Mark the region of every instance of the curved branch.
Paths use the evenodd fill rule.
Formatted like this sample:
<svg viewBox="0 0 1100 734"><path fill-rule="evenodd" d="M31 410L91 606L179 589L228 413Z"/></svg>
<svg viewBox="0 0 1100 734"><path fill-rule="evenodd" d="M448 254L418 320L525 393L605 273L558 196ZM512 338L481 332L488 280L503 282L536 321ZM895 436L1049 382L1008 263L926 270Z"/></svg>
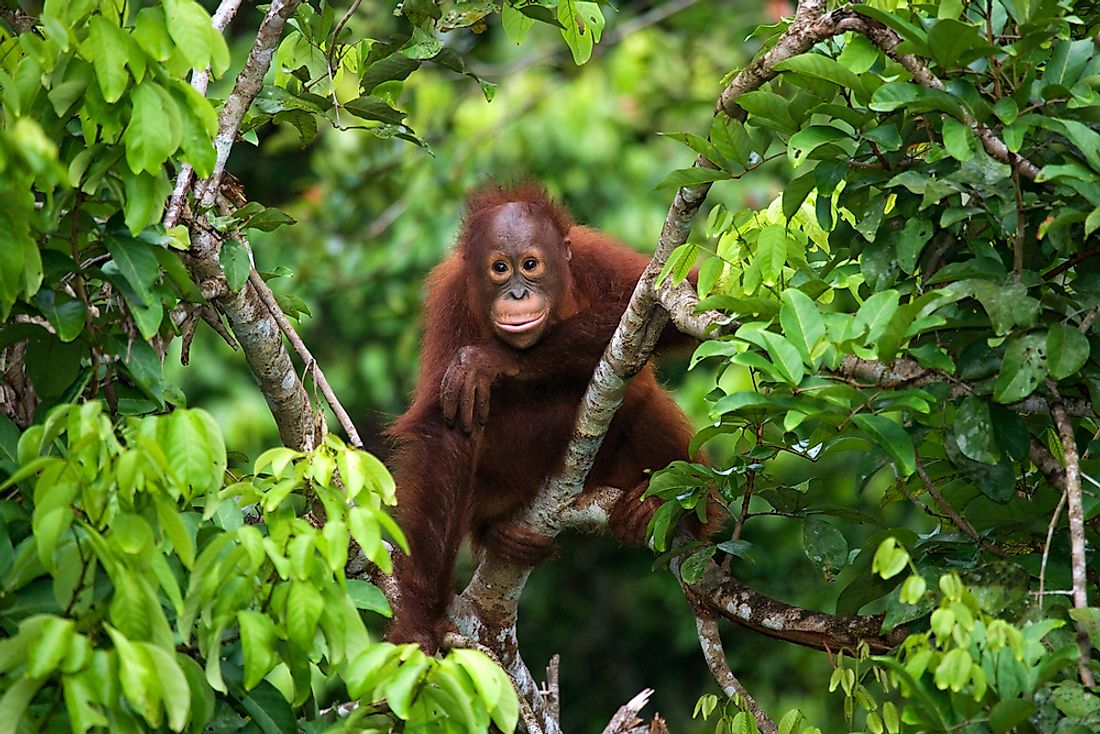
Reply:
<svg viewBox="0 0 1100 734"><path fill-rule="evenodd" d="M696 618L697 633L706 662L714 678L728 698L739 697L755 719L758 726L763 734L777 734L778 728L771 718L752 697L732 672L728 664L725 651L722 644L716 619L709 614L697 613Z"/></svg>

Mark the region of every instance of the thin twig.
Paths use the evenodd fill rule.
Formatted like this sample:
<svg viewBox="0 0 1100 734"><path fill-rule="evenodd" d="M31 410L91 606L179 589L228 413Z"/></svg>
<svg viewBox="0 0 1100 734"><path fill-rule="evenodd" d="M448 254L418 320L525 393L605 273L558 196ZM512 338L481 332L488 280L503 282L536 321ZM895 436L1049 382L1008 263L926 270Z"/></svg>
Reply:
<svg viewBox="0 0 1100 734"><path fill-rule="evenodd" d="M355 0L348 10L335 27L332 34L330 45L326 58L326 64L331 74L335 50L338 44L338 39L340 34L347 23L359 8L362 0Z"/></svg>
<svg viewBox="0 0 1100 734"><path fill-rule="evenodd" d="M1005 558L1007 553L981 536L969 521L962 517L958 512L948 501L932 481L919 458L916 458L916 470L926 490L940 509L960 530L977 543L980 547L999 558Z"/></svg>
<svg viewBox="0 0 1100 734"><path fill-rule="evenodd" d="M259 296L300 358L304 361L315 383L320 389L330 407L348 436L349 441L354 447L362 449L364 445L353 422L339 400L313 355L293 327L279 306L273 293L267 284L253 268L249 274L249 281L256 290Z"/></svg>
<svg viewBox="0 0 1100 734"><path fill-rule="evenodd" d="M1069 526L1071 545L1071 569L1074 607L1079 609L1088 607L1086 546L1084 532L1084 517L1078 451L1073 429L1062 403L1056 385L1052 380L1047 380L1047 386L1051 393L1051 415L1055 423L1062 444L1065 470L1065 493L1067 498ZM1083 624L1079 623L1077 639L1080 651L1079 664L1080 677L1084 685L1091 687L1095 685L1095 679L1090 668L1091 644Z"/></svg>
<svg viewBox="0 0 1100 734"><path fill-rule="evenodd" d="M748 692L734 674L728 664L724 648L721 641L717 620L713 615L696 612L696 628L702 651L711 674L728 698L739 697L744 705L755 719L758 727L763 734L777 734L777 725Z"/></svg>
<svg viewBox="0 0 1100 734"><path fill-rule="evenodd" d="M1050 520L1044 545L1041 560L1039 576L1039 586L1038 593L1040 610L1042 609L1045 597L1045 576L1049 554L1052 543L1054 533L1062 512L1067 501L1067 493L1063 491Z"/></svg>

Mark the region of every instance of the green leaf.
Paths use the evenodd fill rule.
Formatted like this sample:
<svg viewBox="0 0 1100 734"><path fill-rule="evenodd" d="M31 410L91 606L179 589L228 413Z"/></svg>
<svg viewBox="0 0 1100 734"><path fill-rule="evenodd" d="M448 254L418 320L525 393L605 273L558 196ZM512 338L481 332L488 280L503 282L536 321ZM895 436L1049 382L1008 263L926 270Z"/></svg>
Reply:
<svg viewBox="0 0 1100 734"><path fill-rule="evenodd" d="M515 6L505 3L501 9L501 23L509 39L517 45L522 44L527 33L536 20L525 15L519 10Z"/></svg>
<svg viewBox="0 0 1100 734"><path fill-rule="evenodd" d="M158 425L158 441L163 449L175 476L181 482L180 491L185 499L215 491L222 486L227 460L223 441L219 426L205 411L180 409L163 418Z"/></svg>
<svg viewBox="0 0 1100 734"><path fill-rule="evenodd" d="M770 224L760 230L757 241L756 259L759 263L762 282L767 286L774 286L782 272L788 253L788 237L784 225Z"/></svg>
<svg viewBox="0 0 1100 734"><path fill-rule="evenodd" d="M721 170L698 167L680 169L670 172L655 188L659 190L669 188L689 188L720 180L726 180L730 178L729 172Z"/></svg>
<svg viewBox="0 0 1100 734"><path fill-rule="evenodd" d="M126 69L127 53L131 48L128 34L104 15L95 14L88 21L88 36L80 46L81 54L92 63L103 98L108 104L114 104L120 100L129 82L129 75Z"/></svg>
<svg viewBox="0 0 1100 734"><path fill-rule="evenodd" d="M415 650L409 660L406 660L385 685L384 692L388 705L399 718L408 719L410 706L413 693L422 677L429 667L429 663L425 656L419 650Z"/></svg>
<svg viewBox="0 0 1100 734"><path fill-rule="evenodd" d="M1038 707L1029 700L1018 698L1004 699L997 702L990 711L989 724L993 734L1006 734L1010 731L1014 731L1016 727L1038 711Z"/></svg>
<svg viewBox="0 0 1100 734"><path fill-rule="evenodd" d="M816 183L816 178L812 169L789 182L783 190L782 199L783 215L789 220L795 216L808 196L810 192L814 190Z"/></svg>
<svg viewBox="0 0 1100 734"><path fill-rule="evenodd" d="M1072 376L1082 368L1090 356L1090 344L1088 338L1078 329L1063 323L1053 323L1050 328L1047 335L1046 347L1047 363L1050 376L1056 380L1060 380Z"/></svg>
<svg viewBox="0 0 1100 734"><path fill-rule="evenodd" d="M276 652L277 634L273 621L266 615L252 610L240 610L237 615L241 639L244 664L244 685L246 689L251 689L258 685L279 660Z"/></svg>
<svg viewBox="0 0 1100 734"><path fill-rule="evenodd" d="M728 118L724 115L716 115L713 119L710 132L710 139L720 154L730 161L736 162L744 168L748 168L751 164L755 155L755 146L744 126L740 121Z"/></svg>
<svg viewBox="0 0 1100 734"><path fill-rule="evenodd" d="M1009 339L993 391L993 396L996 401L1007 404L1017 402L1030 395L1047 375L1048 371L1046 360L1046 334L1038 333Z"/></svg>
<svg viewBox="0 0 1100 734"><path fill-rule="evenodd" d="M370 582L348 578L347 583L347 593L355 608L375 612L387 617L392 616L392 610L388 601L379 588Z"/></svg>
<svg viewBox="0 0 1100 734"><path fill-rule="evenodd" d="M848 545L844 535L832 525L816 516L810 516L805 521L803 531L803 545L805 553L826 581L832 581L847 563Z"/></svg>
<svg viewBox="0 0 1100 734"><path fill-rule="evenodd" d="M27 647L27 673L35 678L44 678L55 671L69 653L70 646L75 636L74 621L50 615L44 618L36 636Z"/></svg>
<svg viewBox="0 0 1100 734"><path fill-rule="evenodd" d="M963 162L970 160L974 155L976 141L970 126L963 123L950 117L943 121L943 142L948 154L957 160Z"/></svg>
<svg viewBox="0 0 1100 734"><path fill-rule="evenodd" d="M788 142L788 159L793 167L797 167L807 160L811 153L820 147L841 141L850 141L851 137L848 133L836 127L828 125L810 125L791 136Z"/></svg>
<svg viewBox="0 0 1100 734"><path fill-rule="evenodd" d="M888 417L881 415L855 414L852 418L856 425L871 436L878 445L885 449L894 461L903 477L911 475L916 469L914 448L911 439L906 431L896 422Z"/></svg>
<svg viewBox="0 0 1100 734"><path fill-rule="evenodd" d="M141 299L144 305L149 305L153 299L152 286L159 279L160 273L158 262L150 246L138 240L122 236L108 235L105 242L106 247L119 271Z"/></svg>
<svg viewBox="0 0 1100 734"><path fill-rule="evenodd" d="M365 95L344 104L345 109L357 116L367 120L373 120L392 125L401 125L406 113L397 110L381 99L375 96Z"/></svg>
<svg viewBox="0 0 1100 734"><path fill-rule="evenodd" d="M765 341L768 354L784 380L792 387L797 387L801 382L805 374L802 360L796 348L786 339L778 334L765 330L761 335Z"/></svg>
<svg viewBox="0 0 1100 734"><path fill-rule="evenodd" d="M220 253L220 263L223 269L229 289L234 293L239 292L247 281L251 270L251 261L248 249L242 242L235 238L231 237L224 239Z"/></svg>
<svg viewBox="0 0 1100 734"><path fill-rule="evenodd" d="M312 649L317 626L323 610L324 602L319 592L311 583L303 581L292 581L287 599L286 614L286 627L289 638L303 650L308 651Z"/></svg>
<svg viewBox="0 0 1100 734"><path fill-rule="evenodd" d="M228 49L222 36L213 28L212 20L203 7L193 0L164 0L164 6L168 31L180 52L192 69L204 69L209 65L214 76L220 76L227 69L229 61Z"/></svg>
<svg viewBox="0 0 1100 734"><path fill-rule="evenodd" d="M1029 328L1037 322L1040 312L1040 301L1027 295L1027 286L1017 283L1003 285L987 282L974 282L972 287L975 298L980 302L987 313L996 334L1001 335L1008 334L1014 327Z"/></svg>
<svg viewBox="0 0 1100 734"><path fill-rule="evenodd" d="M151 683L157 680L156 672L144 648L132 642L118 630L107 625L107 631L113 641L119 659L118 672L119 681L125 698L144 719L153 727L159 727L161 716L160 699L164 692Z"/></svg>
<svg viewBox="0 0 1100 734"><path fill-rule="evenodd" d="M960 451L971 460L986 464L996 464L1001 460L1001 454L995 436L992 420L988 403L982 398L970 394L957 407L953 428L956 441Z"/></svg>
<svg viewBox="0 0 1100 734"><path fill-rule="evenodd" d="M855 326L866 330L865 343L870 344L877 342L890 323L898 309L898 299L899 295L896 290L891 289L879 292L867 298L856 313Z"/></svg>
<svg viewBox="0 0 1100 734"><path fill-rule="evenodd" d="M161 692L168 725L174 731L182 731L186 725L191 708L191 691L186 677L177 661L175 653L146 642L135 643L143 649L148 658Z"/></svg>
<svg viewBox="0 0 1100 734"><path fill-rule="evenodd" d="M209 100L186 83L175 83L171 88L171 92L177 104L181 125L181 135L180 146L182 150L181 159L194 167L197 176L206 177L212 172L216 159L216 153L212 141L217 129L217 113Z"/></svg>
<svg viewBox="0 0 1100 734"><path fill-rule="evenodd" d="M126 148L126 159L131 171L135 174L144 171L150 174L157 174L180 145L183 133L180 111L171 95L160 84L147 80L135 87L131 95L133 106L130 121L122 135Z"/></svg>
<svg viewBox="0 0 1100 734"><path fill-rule="evenodd" d="M604 25L604 18L597 4L589 2L578 2L574 0L559 0L557 7L557 19L561 24L561 34L571 51L575 64L581 65L588 61L592 53L594 42L598 40Z"/></svg>
<svg viewBox="0 0 1100 734"><path fill-rule="evenodd" d="M915 271L919 257L927 243L931 238L934 230L933 223L927 219L918 216L909 219L899 234L896 246L896 257L899 268L908 275L912 275Z"/></svg>
<svg viewBox="0 0 1100 734"><path fill-rule="evenodd" d="M813 353L818 342L824 337L826 332L824 322L815 304L808 296L798 289L791 288L784 291L781 295L780 321L784 334L799 352L806 365L814 365Z"/></svg>
<svg viewBox="0 0 1100 734"><path fill-rule="evenodd" d="M790 71L831 82L844 89L851 90L861 97L866 95L863 84L859 77L849 69L838 62L820 54L809 52L786 59L774 66L777 71Z"/></svg>
<svg viewBox="0 0 1100 734"><path fill-rule="evenodd" d="M21 731L20 724L27 707L45 681L46 680L33 678L28 675L23 675L14 681L6 683L7 689L0 700L0 734L16 734Z"/></svg>
<svg viewBox="0 0 1100 734"><path fill-rule="evenodd" d="M134 174L127 167L118 172L124 181L126 196L124 204L125 222L131 234L136 237L144 228L159 221L163 213L166 200L173 188L164 169L158 170L154 176L144 172Z"/></svg>
<svg viewBox="0 0 1100 734"><path fill-rule="evenodd" d="M42 287L31 300L54 329L59 339L63 342L71 342L83 331L87 313L87 309L83 301L69 296L64 292Z"/></svg>
<svg viewBox="0 0 1100 734"><path fill-rule="evenodd" d="M927 33L927 43L937 64L942 68L946 69L968 64L979 57L996 50L985 39L974 25L949 18L941 18L934 23Z"/></svg>

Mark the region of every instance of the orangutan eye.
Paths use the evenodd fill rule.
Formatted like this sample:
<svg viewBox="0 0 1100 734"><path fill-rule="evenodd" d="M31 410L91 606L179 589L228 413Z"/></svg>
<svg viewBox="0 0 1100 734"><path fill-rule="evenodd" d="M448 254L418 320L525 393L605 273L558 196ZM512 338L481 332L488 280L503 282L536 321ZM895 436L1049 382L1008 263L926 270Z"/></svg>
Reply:
<svg viewBox="0 0 1100 734"><path fill-rule="evenodd" d="M522 264L524 270L531 271L536 269L538 265L538 261L533 258L527 258Z"/></svg>
<svg viewBox="0 0 1100 734"><path fill-rule="evenodd" d="M492 270L498 274L505 274L508 270L508 266L506 262L498 260L492 264Z"/></svg>

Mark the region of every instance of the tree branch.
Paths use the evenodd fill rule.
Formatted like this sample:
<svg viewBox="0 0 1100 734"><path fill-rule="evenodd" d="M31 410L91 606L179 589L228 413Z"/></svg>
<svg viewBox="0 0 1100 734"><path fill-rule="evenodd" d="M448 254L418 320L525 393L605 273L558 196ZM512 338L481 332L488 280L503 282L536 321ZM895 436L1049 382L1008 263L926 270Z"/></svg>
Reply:
<svg viewBox="0 0 1100 734"><path fill-rule="evenodd" d="M732 672L728 664L725 651L722 644L716 619L709 614L697 613L696 618L697 633L705 660L714 678L728 698L739 697L755 719L762 734L777 734L778 728L772 719L753 698Z"/></svg>
<svg viewBox="0 0 1100 734"><path fill-rule="evenodd" d="M254 268L249 272L249 281L289 342L306 365L315 383L320 389L333 412L354 447L362 449L363 443L352 420L342 405L321 369L317 361L280 308L273 293Z"/></svg>
<svg viewBox="0 0 1100 734"><path fill-rule="evenodd" d="M1065 468L1065 489L1068 505L1068 515L1071 544L1071 569L1074 607L1079 609L1088 608L1086 544L1084 533L1084 516L1078 451L1073 429L1058 394L1057 387L1052 380L1048 380L1047 385L1053 397L1051 404L1051 415L1057 428L1062 444ZM1080 650L1079 669L1082 682L1086 687L1093 687L1096 683L1090 668L1091 644L1083 622L1078 622L1077 642Z"/></svg>

